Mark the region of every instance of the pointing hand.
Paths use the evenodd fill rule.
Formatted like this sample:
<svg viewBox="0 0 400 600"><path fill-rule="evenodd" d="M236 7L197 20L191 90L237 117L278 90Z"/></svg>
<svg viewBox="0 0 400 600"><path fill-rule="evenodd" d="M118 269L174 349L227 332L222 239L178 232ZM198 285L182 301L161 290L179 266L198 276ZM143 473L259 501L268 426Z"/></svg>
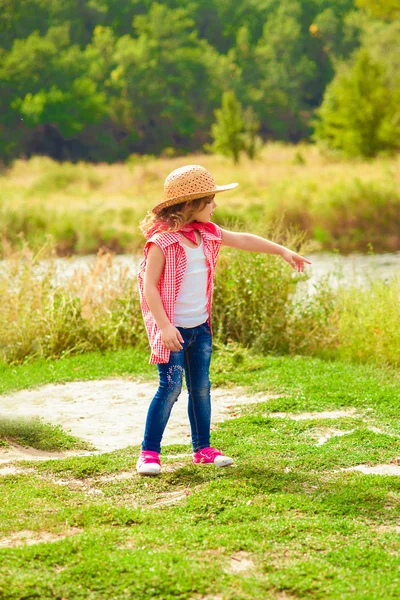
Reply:
<svg viewBox="0 0 400 600"><path fill-rule="evenodd" d="M313 264L309 260L303 257L292 251L285 249L282 253L282 258L296 270L299 272L304 272L304 263Z"/></svg>

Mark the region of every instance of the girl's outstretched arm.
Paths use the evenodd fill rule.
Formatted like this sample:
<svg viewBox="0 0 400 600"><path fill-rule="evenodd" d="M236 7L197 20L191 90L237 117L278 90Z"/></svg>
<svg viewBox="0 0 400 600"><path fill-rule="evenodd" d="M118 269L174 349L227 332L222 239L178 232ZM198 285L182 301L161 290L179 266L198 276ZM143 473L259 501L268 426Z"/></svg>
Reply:
<svg viewBox="0 0 400 600"><path fill-rule="evenodd" d="M298 272L304 272L304 263L310 264L312 262L283 246L275 243L253 234L238 232L233 232L222 229L222 245L248 251L279 255Z"/></svg>

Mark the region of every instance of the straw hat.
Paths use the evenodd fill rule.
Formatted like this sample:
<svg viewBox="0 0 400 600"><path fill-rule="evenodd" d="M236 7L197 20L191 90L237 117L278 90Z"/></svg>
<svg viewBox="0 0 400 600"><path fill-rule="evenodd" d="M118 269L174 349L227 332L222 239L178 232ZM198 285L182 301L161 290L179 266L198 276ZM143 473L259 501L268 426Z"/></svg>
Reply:
<svg viewBox="0 0 400 600"><path fill-rule="evenodd" d="M206 196L211 195L238 187L238 183L233 183L221 186L217 186L209 171L199 165L187 165L171 172L167 177L164 185L165 201L158 204L152 209L152 213L157 213L164 208L176 204L186 201L194 200Z"/></svg>

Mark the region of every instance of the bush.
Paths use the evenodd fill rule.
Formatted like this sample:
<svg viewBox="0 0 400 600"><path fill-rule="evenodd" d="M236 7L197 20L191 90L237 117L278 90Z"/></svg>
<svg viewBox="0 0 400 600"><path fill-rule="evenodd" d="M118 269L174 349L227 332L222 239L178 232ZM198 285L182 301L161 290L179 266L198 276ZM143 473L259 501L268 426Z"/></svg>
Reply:
<svg viewBox="0 0 400 600"><path fill-rule="evenodd" d="M283 222L285 226L295 223L299 228L310 233L313 239L321 243L325 249L339 249L343 252L358 250L366 251L370 243L377 252L399 249L400 245L400 195L394 178L383 178L366 181L355 179L346 179L337 183L319 184L313 180L287 182L272 190L268 208L270 216L283 215Z"/></svg>
<svg viewBox="0 0 400 600"><path fill-rule="evenodd" d="M315 220L324 230L329 232L329 244L331 248L339 247L344 251L350 251L361 247L365 252L368 245L372 245L377 252L389 248L396 249L400 244L400 195L397 188L390 182L378 181L363 182L356 179L348 182L336 184L327 189L324 203L316 203L314 209Z"/></svg>
<svg viewBox="0 0 400 600"><path fill-rule="evenodd" d="M240 153L244 148L243 134L244 128L243 113L241 104L237 99L233 91L225 91L222 96L222 104L221 108L215 110L216 121L212 126L211 131L214 141L209 149L215 152L232 158L235 164L239 162Z"/></svg>
<svg viewBox="0 0 400 600"><path fill-rule="evenodd" d="M234 167L225 159L213 156L192 157L211 171L217 183L239 180L240 186L237 192L219 195L214 219L221 227L236 218L251 229L262 222L267 223L284 215L284 224L308 231L325 249L338 248L344 251L365 250L368 243L372 243L376 251L395 251L400 249L400 196L396 176L398 160L381 158L374 161L333 161L321 155L315 147L305 145L294 147L268 143L263 149L260 160L251 162L243 156L241 169ZM69 165L66 172L71 174L67 188L55 189L53 185L58 166L52 160L41 157L15 163L0 179L0 255L2 244L20 248L25 239L31 248L40 248L49 234L56 240L58 255L96 253L102 246L116 253L141 251L144 241L137 224L162 193L163 177L179 164L177 159L135 166L132 170L126 165ZM93 190L89 181L93 174L93 182L102 181L101 189ZM42 192L35 196L31 191L42 187ZM74 177L70 170L76 170Z"/></svg>
<svg viewBox="0 0 400 600"><path fill-rule="evenodd" d="M334 310L334 301L328 286L323 284L313 295L295 299L295 294L298 283L307 279L307 275L296 274L280 257L266 254L253 253L223 248L221 254L217 270L214 298L214 319L216 326L216 341L225 344L232 341L261 353L311 353L330 347L334 342L335 337ZM279 225L270 228L269 238L303 254L306 250L303 235L283 232Z"/></svg>
<svg viewBox="0 0 400 600"><path fill-rule="evenodd" d="M356 63L348 70L341 70L326 90L323 102L318 112L319 121L316 125L315 138L333 150L337 150L350 157L359 156L372 157L383 151L394 151L400 147L400 116L399 103L400 93L399 88L389 84L383 65L372 60L367 51L363 50L358 53Z"/></svg>
<svg viewBox="0 0 400 600"><path fill-rule="evenodd" d="M116 267L110 254L99 253L88 275L78 270L64 283L58 282L54 263L50 258L45 264L39 260L51 252L51 247L44 247L41 253L35 255L26 246L22 251L10 254L0 273L0 291L2 298L0 313L0 357L7 362L21 362L31 358L58 358L68 354L135 346L148 347L139 301L136 278L128 274L126 267ZM298 276L280 257L223 249L218 264L214 302L214 324L215 342L224 344L231 340L261 352L296 353L310 353L331 340L329 314L331 307L322 294L316 295L297 304L293 300L298 281L306 279L306 275ZM300 236L284 234L277 228L271 232L271 237L301 251L305 250Z"/></svg>

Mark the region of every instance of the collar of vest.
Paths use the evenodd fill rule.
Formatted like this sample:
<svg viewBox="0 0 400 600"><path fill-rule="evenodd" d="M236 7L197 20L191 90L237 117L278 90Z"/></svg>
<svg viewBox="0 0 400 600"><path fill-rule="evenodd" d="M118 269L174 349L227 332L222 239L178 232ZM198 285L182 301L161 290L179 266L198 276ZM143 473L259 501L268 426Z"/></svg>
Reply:
<svg viewBox="0 0 400 600"><path fill-rule="evenodd" d="M203 223L197 222L184 227L194 230L198 230L204 239L208 241L221 241L221 234L219 228L213 222ZM175 232L158 232L152 235L147 242L153 242L164 248L176 243L182 243L181 240L180 231Z"/></svg>

